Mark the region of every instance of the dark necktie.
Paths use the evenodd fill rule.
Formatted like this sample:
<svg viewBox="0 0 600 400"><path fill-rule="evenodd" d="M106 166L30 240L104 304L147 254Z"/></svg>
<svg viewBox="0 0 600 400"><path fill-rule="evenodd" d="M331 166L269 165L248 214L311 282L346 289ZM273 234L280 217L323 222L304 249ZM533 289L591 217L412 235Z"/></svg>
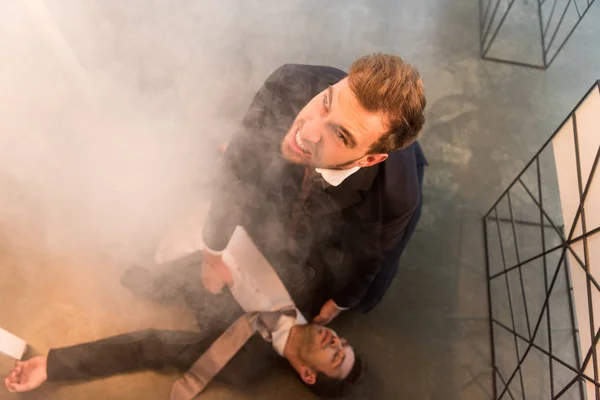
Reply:
<svg viewBox="0 0 600 400"><path fill-rule="evenodd" d="M246 313L232 324L198 359L186 373L173 384L170 400L191 400L197 396L216 375L235 355L254 333L259 332L265 340L271 342L271 334L275 329L280 316L296 317L297 313L296 309L291 307L272 312L258 312Z"/></svg>

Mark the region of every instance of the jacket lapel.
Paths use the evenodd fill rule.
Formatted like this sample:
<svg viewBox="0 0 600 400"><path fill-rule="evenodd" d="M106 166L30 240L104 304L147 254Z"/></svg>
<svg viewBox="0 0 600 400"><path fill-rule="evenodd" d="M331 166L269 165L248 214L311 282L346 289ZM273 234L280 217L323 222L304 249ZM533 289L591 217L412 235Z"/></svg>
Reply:
<svg viewBox="0 0 600 400"><path fill-rule="evenodd" d="M375 165L367 168L362 168L344 180L340 185L336 186L330 185L322 179L321 180L324 190L318 190L315 196L315 200L320 205L314 209L315 216L319 216L341 211L346 209L356 204L362 200L360 192L368 190L372 185L377 174L379 166Z"/></svg>

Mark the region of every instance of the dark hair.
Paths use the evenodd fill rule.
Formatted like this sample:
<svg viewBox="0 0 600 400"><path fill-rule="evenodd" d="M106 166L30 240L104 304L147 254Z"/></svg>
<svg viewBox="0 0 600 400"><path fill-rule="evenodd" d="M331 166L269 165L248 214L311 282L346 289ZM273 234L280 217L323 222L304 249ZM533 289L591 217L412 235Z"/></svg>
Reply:
<svg viewBox="0 0 600 400"><path fill-rule="evenodd" d="M423 127L425 120L423 113L426 103L422 81L417 70L397 56L378 53L371 55L364 56L354 61L350 69L348 78L349 86L361 105L368 111L382 113L386 116L388 125L388 132L374 142L368 152L370 154L387 153L407 147L416 140Z"/></svg>
<svg viewBox="0 0 600 400"><path fill-rule="evenodd" d="M331 399L339 398L346 395L356 386L361 382L366 371L367 363L356 354L354 364L348 375L343 379L332 378L320 372L317 375L315 383L311 385L308 385L314 394L322 398Z"/></svg>

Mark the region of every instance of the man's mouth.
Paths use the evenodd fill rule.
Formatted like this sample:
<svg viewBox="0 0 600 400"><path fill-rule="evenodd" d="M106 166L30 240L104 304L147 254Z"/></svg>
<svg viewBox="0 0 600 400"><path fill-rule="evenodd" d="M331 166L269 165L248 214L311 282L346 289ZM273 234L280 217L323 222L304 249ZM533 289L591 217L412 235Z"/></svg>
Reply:
<svg viewBox="0 0 600 400"><path fill-rule="evenodd" d="M310 156L312 154L304 144L302 140L300 134L301 128L302 127L298 128L294 136L293 140L291 140L292 144L292 146L296 152L301 154L304 155Z"/></svg>

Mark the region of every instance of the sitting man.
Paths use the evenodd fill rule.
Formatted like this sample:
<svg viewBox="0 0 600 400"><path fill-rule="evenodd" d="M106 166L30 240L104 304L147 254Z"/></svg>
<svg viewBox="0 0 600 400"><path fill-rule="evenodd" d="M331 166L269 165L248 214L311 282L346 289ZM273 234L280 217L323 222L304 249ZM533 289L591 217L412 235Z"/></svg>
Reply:
<svg viewBox="0 0 600 400"><path fill-rule="evenodd" d="M230 279L225 282L231 295L218 297L218 318L208 322L209 315L197 315L204 328L202 332L183 332L148 330L125 334L93 342L52 350L45 356L36 357L24 362L18 362L4 382L9 392L23 392L37 388L47 380L53 381L95 378L144 369L162 370L169 366L181 370L189 369L231 322L226 315L237 319L241 313L240 306L245 312L270 311L293 307L296 311L295 316L281 315L270 332L271 347L260 335L254 335L217 374L217 379L240 388L252 383L280 358L275 353L285 358L303 381L318 395L334 398L345 395L363 374L364 364L355 354L353 348L333 330L314 324L308 324L301 310L310 309L312 294L318 287L307 286L298 308L277 276L242 228L237 227L224 254ZM200 251L171 263L170 273L176 277L198 277L194 259ZM124 278L124 283L129 286L137 284L142 276L133 269Z"/></svg>
<svg viewBox="0 0 600 400"><path fill-rule="evenodd" d="M225 249L236 226L243 226L286 284L293 298L295 287L302 291L305 283L320 274L329 275L330 288L323 290L315 322L327 324L343 310L352 309L368 312L381 300L396 273L398 260L415 229L421 210L421 188L426 160L416 140L424 125L425 94L418 71L395 55L375 54L358 58L347 73L331 67L304 65L285 65L274 72L257 92L239 129L232 136L225 151L222 174L217 185L202 235L205 245L201 270L207 290L220 285L216 270L224 270L221 252Z"/></svg>

